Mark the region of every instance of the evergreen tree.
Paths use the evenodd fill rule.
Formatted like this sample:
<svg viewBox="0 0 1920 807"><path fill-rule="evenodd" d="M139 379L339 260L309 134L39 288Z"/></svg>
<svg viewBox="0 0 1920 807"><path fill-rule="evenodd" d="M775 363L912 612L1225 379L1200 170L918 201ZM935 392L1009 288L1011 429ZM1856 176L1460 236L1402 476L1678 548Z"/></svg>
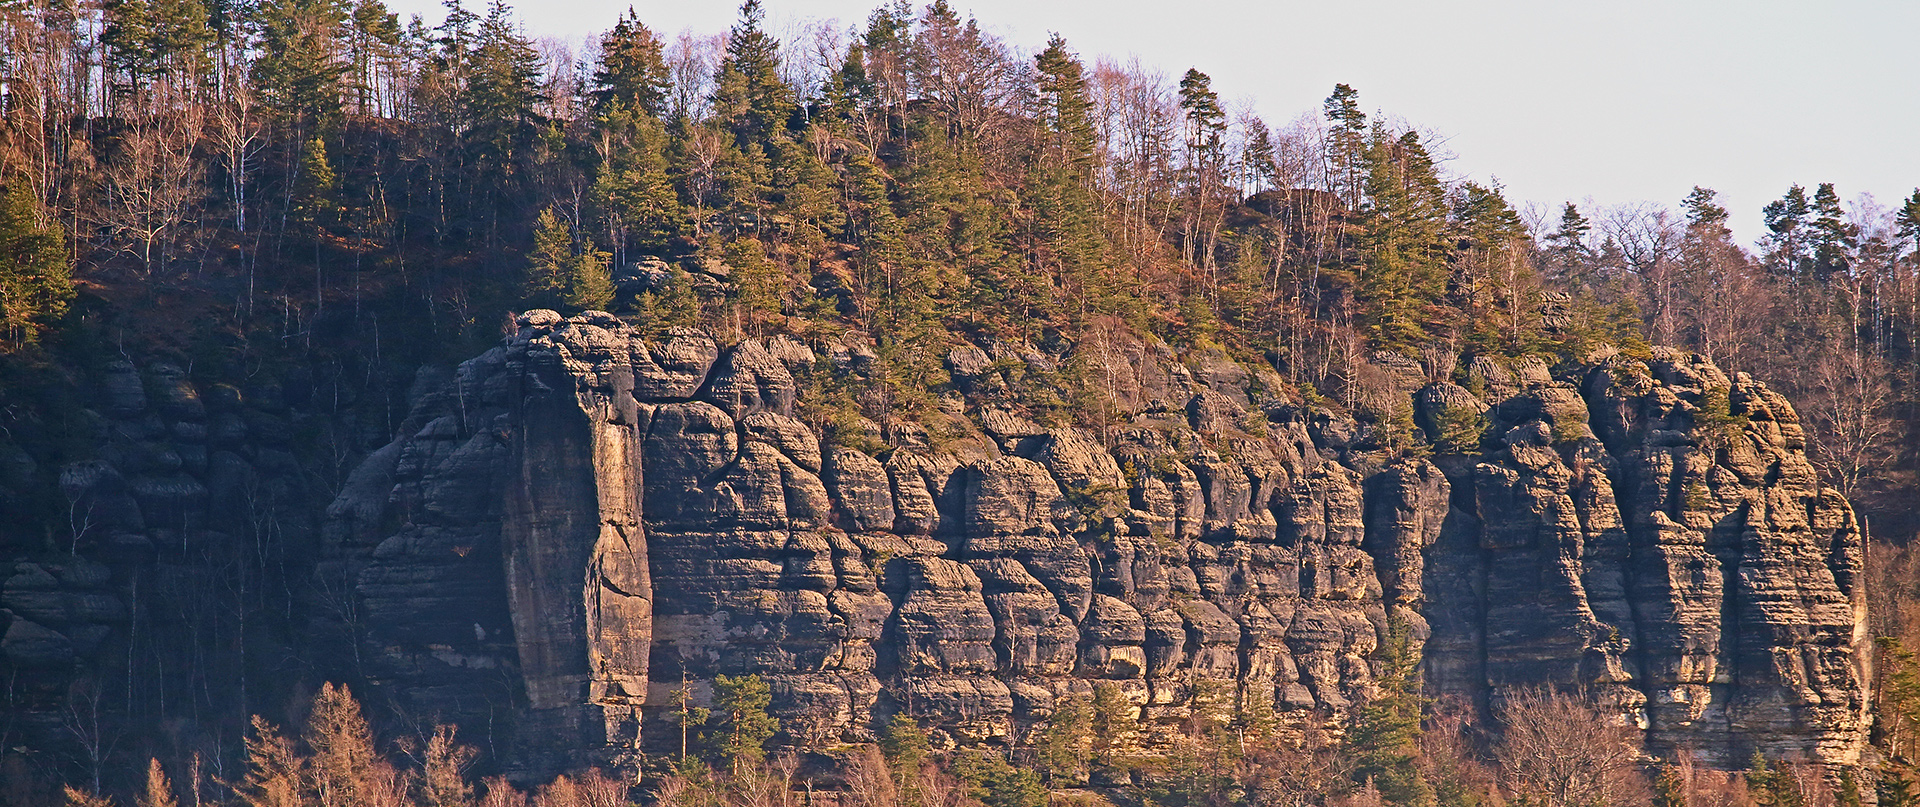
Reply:
<svg viewBox="0 0 1920 807"><path fill-rule="evenodd" d="M1847 272L1858 244L1858 229L1847 220L1832 183L1821 183L1816 189L1810 214L1813 218L1808 222L1811 269L1815 278L1823 281Z"/></svg>
<svg viewBox="0 0 1920 807"><path fill-rule="evenodd" d="M1333 92L1323 103L1324 114L1329 124L1326 145L1331 187L1349 209L1359 209L1366 193L1368 137L1367 117L1359 108L1356 90L1345 84L1336 84Z"/></svg>
<svg viewBox="0 0 1920 807"><path fill-rule="evenodd" d="M780 78L779 42L763 30L764 11L759 0L746 0L741 7L739 19L729 33L726 50L716 78L713 101L715 115L734 136L736 146L744 151L751 145L763 143L784 129L795 108L791 91Z"/></svg>
<svg viewBox="0 0 1920 807"><path fill-rule="evenodd" d="M1421 726L1422 700L1419 695L1417 661L1407 625L1396 621L1390 626L1389 635L1381 648L1383 671L1378 681L1379 695L1363 705L1347 737L1347 748L1355 763L1351 776L1356 783L1371 783L1390 805L1424 805L1431 802L1433 793L1416 764Z"/></svg>
<svg viewBox="0 0 1920 807"><path fill-rule="evenodd" d="M710 721L712 710L695 705L693 693L683 680L682 685L671 693L669 700L670 713L669 718L679 729L679 761L684 765L689 762L690 738Z"/></svg>
<svg viewBox="0 0 1920 807"><path fill-rule="evenodd" d="M1129 296L1112 275L1105 252L1106 243L1099 218L1099 202L1093 184L1096 150L1086 81L1081 63L1066 47L1065 40L1056 34L1036 60L1039 121L1045 143L1025 183L1037 247L1033 255L1071 300L1079 303L1080 313L1119 313L1127 308L1124 299Z"/></svg>
<svg viewBox="0 0 1920 807"><path fill-rule="evenodd" d="M1088 94L1083 65L1077 57L1067 49L1066 40L1054 33L1045 49L1036 58L1037 78L1036 87L1039 104L1039 122L1047 137L1047 162L1065 166L1080 174L1091 171L1096 158L1095 136L1091 118L1092 104Z"/></svg>
<svg viewBox="0 0 1920 807"><path fill-rule="evenodd" d="M1135 706L1115 684L1103 682L1095 685L1092 706L1092 726L1091 759L1097 775L1109 782L1124 781L1134 764L1132 757L1133 745L1139 729Z"/></svg>
<svg viewBox="0 0 1920 807"><path fill-rule="evenodd" d="M1837 807L1862 807L1862 794L1853 768L1841 768L1840 772L1837 790L1835 794Z"/></svg>
<svg viewBox="0 0 1920 807"><path fill-rule="evenodd" d="M1905 771L1897 770L1883 770L1877 780L1875 786L1877 807L1913 807L1920 802L1920 794L1914 793L1914 784Z"/></svg>
<svg viewBox="0 0 1920 807"><path fill-rule="evenodd" d="M1585 264L1592 258L1592 251L1587 243L1587 236L1592 228L1590 221L1577 208L1572 202L1566 202L1556 229L1544 239L1557 265L1571 267Z"/></svg>
<svg viewBox="0 0 1920 807"><path fill-rule="evenodd" d="M316 136L306 142L295 192L295 218L316 236L337 222L339 209L337 199L338 179L328 155L324 139Z"/></svg>
<svg viewBox="0 0 1920 807"><path fill-rule="evenodd" d="M1035 743L1038 770L1047 784L1078 781L1091 757L1092 726L1093 712L1090 702L1076 697L1062 697L1057 700L1053 711L1042 725Z"/></svg>
<svg viewBox="0 0 1920 807"><path fill-rule="evenodd" d="M209 12L200 0L106 0L101 4L105 23L100 35L100 44L105 47L108 66L128 88L136 91L163 74L175 73L196 77L205 77L211 64L210 49L214 41L214 32L209 26Z"/></svg>
<svg viewBox="0 0 1920 807"><path fill-rule="evenodd" d="M1362 309L1361 324L1374 346L1393 350L1421 344L1431 338L1429 327L1434 319L1431 307L1444 293L1448 274L1447 205L1434 163L1416 133L1410 131L1396 137L1377 131L1367 152L1366 197L1359 242L1362 264L1357 293Z"/></svg>
<svg viewBox="0 0 1920 807"><path fill-rule="evenodd" d="M66 238L56 223L41 223L37 200L25 180L17 180L0 187L0 324L9 347L34 344L44 331L63 318L75 294Z"/></svg>
<svg viewBox="0 0 1920 807"><path fill-rule="evenodd" d="M868 115L874 103L874 84L867 74L864 44L858 40L851 43L839 67L827 76L822 88L815 120L828 126L837 134L867 135Z"/></svg>
<svg viewBox="0 0 1920 807"><path fill-rule="evenodd" d="M764 759L765 745L779 730L779 722L767 712L771 699L769 687L763 679L756 675L734 677L722 674L714 678L714 704L708 742L720 759L736 767L758 764Z"/></svg>
<svg viewBox="0 0 1920 807"><path fill-rule="evenodd" d="M534 105L541 98L538 86L542 64L530 41L516 32L505 0L493 0L487 15L478 22L473 49L466 55L463 88L460 99L466 122L466 138L474 172L497 194L506 190L532 146L536 120ZM509 202L496 196L496 203Z"/></svg>
<svg viewBox="0 0 1920 807"><path fill-rule="evenodd" d="M670 175L666 149L670 138L663 124L656 118L615 99L597 116L599 163L589 195L618 258L623 258L629 248L658 249L685 230L686 215Z"/></svg>
<svg viewBox="0 0 1920 807"><path fill-rule="evenodd" d="M1903 201L1901 208L1895 214L1896 237L1905 242L1910 251L1920 252L1920 189L1917 189L1910 197Z"/></svg>
<svg viewBox="0 0 1920 807"><path fill-rule="evenodd" d="M1751 759L1745 777L1749 797L1757 807L1807 807L1790 771L1783 765L1772 765L1756 750Z"/></svg>
<svg viewBox="0 0 1920 807"><path fill-rule="evenodd" d="M1769 264L1775 271L1789 278L1800 279L1811 256L1807 255L1806 228L1811 208L1803 188L1795 183L1781 199L1770 203L1763 209L1764 221L1770 232L1766 242L1769 248Z"/></svg>
<svg viewBox="0 0 1920 807"><path fill-rule="evenodd" d="M786 296L786 278L780 267L769 258L763 245L758 239L740 238L729 242L725 248L725 259L731 270L731 279L735 287L735 298L745 330L756 335L760 333L760 327L770 319L781 314Z"/></svg>
<svg viewBox="0 0 1920 807"><path fill-rule="evenodd" d="M1179 83L1179 104L1185 119L1185 178L1187 202L1183 224L1183 258L1209 272L1215 268L1215 251L1217 227L1212 226L1218 214L1218 194L1224 179L1226 116L1206 74L1190 67ZM1210 273L1206 290L1210 306L1217 289Z"/></svg>
<svg viewBox="0 0 1920 807"><path fill-rule="evenodd" d="M356 114L369 115L379 112L374 79L376 62L401 60L404 33L400 26L399 19L381 0L358 0L352 9L349 42L349 78L347 89L354 100ZM399 99L387 99L390 104Z"/></svg>
<svg viewBox="0 0 1920 807"><path fill-rule="evenodd" d="M1728 211L1716 202L1717 192L1696 185L1681 203L1690 227L1704 227L1724 224L1729 217Z"/></svg>
<svg viewBox="0 0 1920 807"><path fill-rule="evenodd" d="M1279 188L1282 184L1275 146L1269 127L1260 118L1252 118L1247 125L1247 131L1242 160L1246 180L1254 193Z"/></svg>
<svg viewBox="0 0 1920 807"><path fill-rule="evenodd" d="M251 71L267 106L298 127L330 126L341 113L342 80L350 66L343 60L339 37L345 31L350 9L344 0L262 0L253 14L260 31L261 46Z"/></svg>
<svg viewBox="0 0 1920 807"><path fill-rule="evenodd" d="M1661 765L1653 783L1654 787L1653 807L1689 807L1686 789L1686 783L1681 777L1678 769L1672 765Z"/></svg>
<svg viewBox="0 0 1920 807"><path fill-rule="evenodd" d="M905 714L895 714L882 729L879 746L884 758L892 769L895 780L903 795L909 797L907 803L917 803L912 797L912 785L918 781L923 766L928 760L930 753L930 742L926 731L922 729L914 719Z"/></svg>
<svg viewBox="0 0 1920 807"><path fill-rule="evenodd" d="M533 250L528 254L529 264L525 289L525 299L529 305L558 308L565 299L569 290L574 261L573 240L570 231L557 217L553 208L549 207L540 214L535 224Z"/></svg>
<svg viewBox="0 0 1920 807"><path fill-rule="evenodd" d="M611 30L600 38L600 62L594 74L591 94L596 108L604 112L614 103L656 117L666 116L666 97L670 88L670 73L663 56L663 46L657 35L640 21L631 6Z"/></svg>
<svg viewBox="0 0 1920 807"><path fill-rule="evenodd" d="M1032 771L1016 768L999 755L975 751L957 755L950 765L956 777L970 786L970 795L986 807L1042 807L1047 803L1048 792L1040 777Z"/></svg>
<svg viewBox="0 0 1920 807"><path fill-rule="evenodd" d="M1455 333L1471 345L1512 354L1528 352L1537 333L1536 315L1540 307L1538 282L1530 257L1532 250L1523 221L1497 188L1488 188L1469 182L1462 185L1453 205L1454 250L1452 276L1448 283L1453 304L1460 314Z"/></svg>
<svg viewBox="0 0 1920 807"><path fill-rule="evenodd" d="M608 262L609 254L596 249L588 239L583 246L572 258L569 265L566 301L573 308L581 310L604 310L610 307L614 296Z"/></svg>
<svg viewBox="0 0 1920 807"><path fill-rule="evenodd" d="M844 227L843 212L835 194L838 178L816 152L812 144L814 136L797 140L781 138L773 141L769 179L771 207L783 227L789 245L806 252L816 252L825 248L828 234L838 232ZM809 128L805 135L825 134Z"/></svg>

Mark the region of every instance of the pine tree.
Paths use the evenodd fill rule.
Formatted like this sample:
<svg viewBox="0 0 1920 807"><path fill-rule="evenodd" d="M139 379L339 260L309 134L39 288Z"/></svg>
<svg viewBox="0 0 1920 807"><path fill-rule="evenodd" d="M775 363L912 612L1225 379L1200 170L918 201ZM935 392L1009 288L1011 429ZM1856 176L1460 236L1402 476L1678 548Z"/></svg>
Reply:
<svg viewBox="0 0 1920 807"><path fill-rule="evenodd" d="M1327 164L1331 172L1330 183L1336 194L1349 209L1359 209L1365 196L1367 137L1367 117L1358 106L1357 91L1345 84L1336 84L1333 92L1323 103L1324 114L1330 125L1327 137Z"/></svg>
<svg viewBox="0 0 1920 807"><path fill-rule="evenodd" d="M1132 758L1133 744L1139 729L1135 706L1115 684L1103 682L1095 685L1092 706L1092 727L1091 758L1097 773L1106 781L1123 781L1134 764Z"/></svg>
<svg viewBox="0 0 1920 807"><path fill-rule="evenodd" d="M637 317L644 333L650 338L661 338L677 327L692 327L699 324L701 309L700 300L692 285L690 274L682 269L672 269L660 287L639 294L635 303Z"/></svg>
<svg viewBox="0 0 1920 807"><path fill-rule="evenodd" d="M610 254L596 249L590 240L586 240L571 260L569 267L568 287L566 301L571 308L582 310L605 310L611 306L614 296L608 261Z"/></svg>
<svg viewBox="0 0 1920 807"><path fill-rule="evenodd" d="M631 7L600 40L600 62L593 76L591 93L596 109L604 111L616 103L658 118L666 115L666 100L671 83L669 70L663 57L663 46L658 36L641 22Z"/></svg>
<svg viewBox="0 0 1920 807"><path fill-rule="evenodd" d="M1587 236L1592 228L1590 221L1572 202L1566 202L1556 229L1544 239L1558 264L1569 265L1584 263L1590 259L1592 251L1587 242Z"/></svg>
<svg viewBox="0 0 1920 807"><path fill-rule="evenodd" d="M55 223L41 224L38 203L26 181L14 181L0 188L0 325L9 347L34 344L46 330L65 316L69 304L75 295L72 279L72 268L64 234Z"/></svg>
<svg viewBox="0 0 1920 807"><path fill-rule="evenodd" d="M316 235L337 222L339 207L336 200L338 180L329 158L324 139L315 136L306 142L295 192L296 219Z"/></svg>
<svg viewBox="0 0 1920 807"><path fill-rule="evenodd" d="M997 203L977 153L956 148L943 122L922 115L910 125L905 170L895 194L903 225L902 259L888 285L889 293L902 295L904 303L953 301L970 300L973 314L1017 333L1027 334L1053 313L1054 285L1007 249L1009 226L1007 206ZM903 329L894 335L903 342L916 343L929 335L915 329L935 324L930 307L924 320L901 319ZM912 312L914 305L901 306L903 313Z"/></svg>
<svg viewBox="0 0 1920 807"><path fill-rule="evenodd" d="M1383 671L1378 680L1379 694L1363 706L1348 734L1347 747L1355 762L1352 777L1356 783L1373 783L1387 803L1395 805L1424 805L1431 801L1433 792L1416 765L1418 742L1421 731L1422 703L1419 693L1417 662L1407 625L1394 621L1381 648Z"/></svg>
<svg viewBox="0 0 1920 807"><path fill-rule="evenodd" d="M1554 230L1543 236L1541 260L1544 273L1554 281L1559 290L1580 294L1600 284L1594 276L1596 267L1596 253L1587 240L1592 228L1590 220L1571 202L1566 202Z"/></svg>
<svg viewBox="0 0 1920 807"><path fill-rule="evenodd" d="M517 32L505 0L493 0L487 15L477 23L473 48L465 55L464 82L458 98L465 129L463 136L477 199L471 203L484 218L489 245L501 240L500 223L523 204L518 195L527 178L522 175L531 159L538 127L535 105L540 98L538 86L542 64L530 41Z"/></svg>
<svg viewBox="0 0 1920 807"><path fill-rule="evenodd" d="M100 34L100 43L107 50L107 66L123 80L127 88L136 92L161 75L172 73L204 78L210 66L209 50L214 41L214 32L208 27L209 11L199 0L107 0L101 5L106 24Z"/></svg>
<svg viewBox="0 0 1920 807"><path fill-rule="evenodd" d="M1664 764L1659 767L1659 772L1654 781L1654 792L1653 807L1689 807L1686 791L1686 782L1681 778L1679 770L1674 765Z"/></svg>
<svg viewBox="0 0 1920 807"><path fill-rule="evenodd" d="M1470 344L1511 355L1527 352L1534 344L1538 329L1537 314L1540 308L1539 285L1530 256L1533 252L1524 222L1496 187L1490 189L1468 181L1462 185L1453 203L1453 270L1447 286L1460 319L1454 333Z"/></svg>
<svg viewBox="0 0 1920 807"><path fill-rule="evenodd" d="M397 14L390 11L381 0L356 0L352 10L349 43L349 78L347 89L353 98L355 114L368 115L381 113L375 85L376 63L404 58L402 53L404 33ZM398 99L387 99L390 104Z"/></svg>
<svg viewBox="0 0 1920 807"><path fill-rule="evenodd" d="M1784 765L1771 765L1757 750L1753 755L1745 775L1749 797L1757 807L1805 807L1803 798L1791 774Z"/></svg>
<svg viewBox="0 0 1920 807"><path fill-rule="evenodd" d="M1730 217L1728 211L1716 202L1717 192L1696 185L1682 202L1682 207L1686 214L1689 226L1698 227L1722 224Z"/></svg>
<svg viewBox="0 0 1920 807"><path fill-rule="evenodd" d="M330 126L340 116L342 80L350 67L343 58L339 36L345 31L350 9L344 0L262 0L253 13L262 36L259 54L251 69L267 106L298 127Z"/></svg>
<svg viewBox="0 0 1920 807"><path fill-rule="evenodd" d="M716 77L713 101L715 114L735 138L736 146L744 151L751 145L763 143L784 129L795 108L791 91L779 77L779 42L763 30L764 11L759 0L746 0L741 7L739 19L729 33L725 54Z"/></svg>
<svg viewBox="0 0 1920 807"><path fill-rule="evenodd" d="M1445 196L1433 162L1416 132L1408 132L1396 137L1377 131L1367 151L1366 200L1359 241L1362 264L1357 293L1362 309L1361 325L1377 348L1398 349L1420 344L1430 339L1431 307L1446 290L1448 246Z"/></svg>
<svg viewBox="0 0 1920 807"><path fill-rule="evenodd" d="M1894 770L1883 770L1875 785L1876 799L1878 807L1913 807L1920 802L1920 794L1914 793L1914 783L1908 776L1906 771Z"/></svg>
<svg viewBox="0 0 1920 807"><path fill-rule="evenodd" d="M1096 157L1095 136L1091 118L1092 106L1082 63L1068 48L1063 37L1055 33L1036 59L1040 125L1047 134L1049 161L1083 173L1092 170Z"/></svg>
<svg viewBox="0 0 1920 807"><path fill-rule="evenodd" d="M895 714L882 729L879 746L885 759L888 763L903 794L908 794L913 783L917 782L923 766L930 756L930 742L927 734L912 717L905 714Z"/></svg>
<svg viewBox="0 0 1920 807"><path fill-rule="evenodd" d="M764 759L765 745L779 730L779 721L767 712L772 699L767 683L757 675L731 676L720 674L714 678L714 706L708 743L719 759L735 767L755 765Z"/></svg>
<svg viewBox="0 0 1920 807"><path fill-rule="evenodd" d="M758 335L763 324L782 313L787 291L787 280L780 267L769 258L762 242L753 238L739 238L725 245L725 259L731 270L731 279L735 287L735 299L740 311L742 323L747 332Z"/></svg>
<svg viewBox="0 0 1920 807"><path fill-rule="evenodd" d="M1764 221L1770 232L1767 241L1769 248L1769 264L1777 273L1790 278L1798 279L1802 276L1811 257L1807 252L1805 227L1811 208L1803 188L1795 183L1781 199L1770 203L1763 209Z"/></svg>
<svg viewBox="0 0 1920 807"><path fill-rule="evenodd" d="M600 160L589 195L618 258L624 258L628 248L659 249L684 232L687 214L672 183L666 152L669 137L663 124L656 118L615 99L598 115L598 148Z"/></svg>
<svg viewBox="0 0 1920 807"><path fill-rule="evenodd" d="M553 208L549 207L536 219L533 250L528 255L529 263L525 288L525 297L529 305L558 308L567 297L574 263L573 239L570 231L558 218Z"/></svg>
<svg viewBox="0 0 1920 807"><path fill-rule="evenodd" d="M1854 253L1858 246L1858 229L1847 220L1832 183L1821 183L1817 188L1810 213L1813 217L1808 223L1811 269L1815 278L1824 281L1848 271Z"/></svg>
<svg viewBox="0 0 1920 807"><path fill-rule="evenodd" d="M1282 184L1275 146L1270 129L1262 120L1256 117L1248 121L1246 139L1242 157L1245 179L1254 193L1279 188Z"/></svg>
<svg viewBox="0 0 1920 807"><path fill-rule="evenodd" d="M1056 34L1036 60L1040 122L1045 144L1028 177L1026 189L1034 234L1039 242L1035 256L1070 300L1078 303L1079 314L1123 312L1133 295L1122 289L1109 264L1093 176L1096 163L1096 147L1090 113L1092 107L1082 64L1066 47L1065 41Z"/></svg>
<svg viewBox="0 0 1920 807"><path fill-rule="evenodd" d="M1036 765L1045 782L1050 785L1078 780L1091 757L1092 725L1093 711L1090 703L1080 697L1064 697L1057 698L1053 711L1041 725L1035 746L1038 757Z"/></svg>
<svg viewBox="0 0 1920 807"><path fill-rule="evenodd" d="M843 212L835 196L839 179L818 154L812 144L815 135L825 134L809 128L802 139L776 139L771 143L770 188L770 204L789 246L804 253L826 248L828 234L840 231L844 227Z"/></svg>
<svg viewBox="0 0 1920 807"><path fill-rule="evenodd" d="M865 49L860 41L850 43L839 68L830 73L821 89L820 110L814 118L829 125L838 133L846 134L854 123L861 118L872 101L873 84L867 75L865 63Z"/></svg>
<svg viewBox="0 0 1920 807"><path fill-rule="evenodd" d="M1182 252L1185 259L1209 273L1206 289L1210 306L1217 289L1211 273L1215 266L1215 251L1220 200L1218 196L1224 179L1226 118L1217 94L1212 90L1210 76L1190 67L1179 83L1179 104L1185 119L1185 192L1187 200L1182 232Z"/></svg>
<svg viewBox="0 0 1920 807"><path fill-rule="evenodd" d="M1920 251L1920 189L1917 189L1910 197L1905 200L1895 216L1896 236L1907 243L1909 250Z"/></svg>

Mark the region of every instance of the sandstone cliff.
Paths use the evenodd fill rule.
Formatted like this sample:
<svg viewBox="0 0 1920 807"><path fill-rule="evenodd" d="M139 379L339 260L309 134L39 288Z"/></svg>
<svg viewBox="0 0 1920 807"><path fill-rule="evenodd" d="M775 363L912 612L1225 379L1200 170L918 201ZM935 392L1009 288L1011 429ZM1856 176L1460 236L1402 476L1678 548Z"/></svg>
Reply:
<svg viewBox="0 0 1920 807"><path fill-rule="evenodd" d="M400 438L360 465L329 512L328 551L351 569L368 671L403 710L488 725L506 739L494 750L532 769L672 742L662 714L677 688L705 697L714 674L758 673L771 683L786 742L813 746L870 739L879 719L909 711L954 745L1016 742L1059 701L1110 682L1135 703L1147 724L1179 722L1199 687L1276 709L1286 725L1338 724L1375 692L1384 642L1402 635L1422 660L1427 688L1495 710L1508 688L1545 684L1586 686L1642 724L1651 750L1736 766L1755 750L1846 764L1858 760L1867 731L1861 538L1847 502L1817 482L1792 408L1761 383L1676 351L1550 370L1544 362L1476 360L1450 381L1384 355L1368 366L1400 420L1366 424L1293 397L1279 377L1206 353L1185 355L1114 332L1046 350L1011 343L960 344L942 358L950 377L920 418L876 422L830 406L833 390L866 384L875 355L857 334L807 343L784 335L725 346L696 331L648 341L609 315L532 311L502 345L464 364L442 390L420 399ZM1080 426L1043 425L1021 387L1071 367L1098 400L1073 402Z"/></svg>

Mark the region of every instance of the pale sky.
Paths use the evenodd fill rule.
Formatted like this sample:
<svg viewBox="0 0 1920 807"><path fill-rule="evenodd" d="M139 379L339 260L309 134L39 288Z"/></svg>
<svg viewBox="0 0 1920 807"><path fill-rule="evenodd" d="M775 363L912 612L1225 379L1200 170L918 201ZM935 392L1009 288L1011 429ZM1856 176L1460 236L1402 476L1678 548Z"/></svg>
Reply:
<svg viewBox="0 0 1920 807"><path fill-rule="evenodd" d="M1276 128L1318 107L1336 82L1354 85L1367 112L1382 112L1447 136L1451 172L1484 182L1496 178L1516 205L1592 201L1600 206L1649 200L1673 206L1696 184L1717 189L1743 243L1762 234L1759 209L1794 183L1834 182L1846 202L1865 192L1891 208L1920 186L1920 0L1483 0L1256 2L1248 0L949 0L956 9L1029 54L1057 30L1082 57L1134 58L1175 78L1190 65L1209 74L1222 98L1249 101ZM627 0L524 0L515 9L530 36L578 40L611 26ZM641 0L631 4L644 23L663 34L724 32L738 15L736 0ZM764 0L772 31L795 19L861 23L879 0ZM390 0L402 15L442 16L437 0Z"/></svg>

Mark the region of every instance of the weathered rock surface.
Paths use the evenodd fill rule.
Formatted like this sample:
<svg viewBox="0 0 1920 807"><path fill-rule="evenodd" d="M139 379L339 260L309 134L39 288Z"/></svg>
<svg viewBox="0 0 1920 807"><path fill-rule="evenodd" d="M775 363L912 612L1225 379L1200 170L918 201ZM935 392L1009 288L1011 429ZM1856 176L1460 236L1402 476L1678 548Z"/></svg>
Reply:
<svg viewBox="0 0 1920 807"><path fill-rule="evenodd" d="M943 357L964 400L965 422L868 424L823 440L812 349L784 336L725 346L689 330L652 344L605 315L528 312L506 344L466 363L442 392L422 398L396 441L356 470L330 512L334 551L351 560L371 675L409 710L474 721L508 709L544 743L585 757L669 743L665 712L676 689L707 698L714 674L758 673L771 683L789 743L866 741L889 714L912 712L950 744L1011 743L1063 699L1109 684L1134 702L1148 724L1180 722L1197 687L1272 704L1289 727L1341 723L1376 692L1384 646L1401 634L1422 657L1428 689L1492 707L1515 686L1580 685L1642 723L1653 751L1690 750L1710 765L1739 765L1755 750L1848 765L1858 760L1867 730L1861 537L1846 501L1817 483L1794 412L1763 384L1674 351L1551 372L1544 362L1473 361L1464 377L1485 395L1393 365L1419 425L1439 446L1429 460L1381 452L1370 425L1287 401L1277 378L1216 355L1188 358L1120 334L1093 334L1072 348L1113 400L1104 430L1044 427L1018 405L1016 369L1038 372L1072 358L1007 343L957 346ZM4 645L34 658L59 658L59 643L26 627ZM462 696L504 679L519 693L509 706ZM835 373L856 376L871 363L831 361ZM148 405L130 384L115 406ZM163 404L189 416L194 403L175 394ZM818 346L829 358L854 352L838 343Z"/></svg>

